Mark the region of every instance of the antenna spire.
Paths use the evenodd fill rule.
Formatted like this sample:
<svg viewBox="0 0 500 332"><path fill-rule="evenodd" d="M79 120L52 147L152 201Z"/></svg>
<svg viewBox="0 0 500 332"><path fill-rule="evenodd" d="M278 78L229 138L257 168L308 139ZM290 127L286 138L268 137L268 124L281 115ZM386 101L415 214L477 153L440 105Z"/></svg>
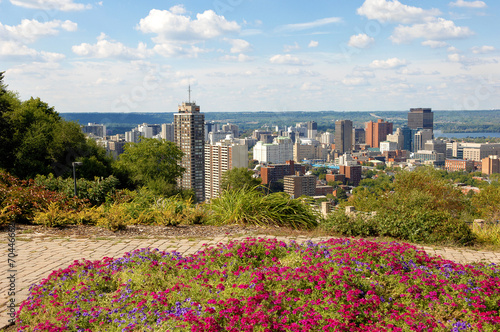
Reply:
<svg viewBox="0 0 500 332"><path fill-rule="evenodd" d="M188 94L188 101L190 104L191 100L190 102L191 90L190 85L189 83Z"/></svg>

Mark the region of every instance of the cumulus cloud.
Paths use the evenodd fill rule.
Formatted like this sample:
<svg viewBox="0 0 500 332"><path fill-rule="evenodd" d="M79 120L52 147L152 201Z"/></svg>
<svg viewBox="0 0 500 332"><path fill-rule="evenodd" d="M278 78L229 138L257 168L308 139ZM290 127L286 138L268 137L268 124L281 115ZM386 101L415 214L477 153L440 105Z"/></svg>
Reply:
<svg viewBox="0 0 500 332"><path fill-rule="evenodd" d="M301 85L300 90L305 91L317 91L322 90L322 87L319 85L309 82L305 82Z"/></svg>
<svg viewBox="0 0 500 332"><path fill-rule="evenodd" d="M369 47L370 45L374 43L375 39L371 37L366 34L357 34L359 35L354 35L350 37L350 39L348 43L349 46L362 49Z"/></svg>
<svg viewBox="0 0 500 332"><path fill-rule="evenodd" d="M227 20L222 16L217 15L214 11L208 10L203 13L196 14L196 19L191 19L191 17L180 14L178 8L173 11L165 10L152 9L149 13L147 17L141 19L137 27L138 30L144 33L153 33L158 35L152 39L157 44L168 43L174 41L186 43L214 38L222 35L226 33L230 33L239 32L240 27L236 22Z"/></svg>
<svg viewBox="0 0 500 332"><path fill-rule="evenodd" d="M496 51L496 49L494 46L490 46L487 45L480 47L474 47L472 48L472 52L475 54L481 54L490 53Z"/></svg>
<svg viewBox="0 0 500 332"><path fill-rule="evenodd" d="M328 17L330 18L326 18L320 19L310 22L303 23L289 24L278 27L277 30L282 32L287 31L298 31L310 29L320 27L331 24L336 23L341 23L342 19L338 17Z"/></svg>
<svg viewBox="0 0 500 332"><path fill-rule="evenodd" d="M294 44L295 45L284 45L283 52L287 53L292 51L295 50L299 50L300 48L300 47L296 41Z"/></svg>
<svg viewBox="0 0 500 332"><path fill-rule="evenodd" d="M138 44L137 48L130 48L119 42L108 40L108 36L103 33L97 38L99 40L94 44L83 43L72 47L72 51L76 54L80 56L96 58L114 58L137 59L143 59L151 55L152 51L147 49L146 44L142 43Z"/></svg>
<svg viewBox="0 0 500 332"><path fill-rule="evenodd" d="M389 58L391 59L383 60L374 60L369 66L370 68L377 69L393 69L402 67L407 65L407 61L396 58Z"/></svg>
<svg viewBox="0 0 500 332"><path fill-rule="evenodd" d="M232 48L231 46L230 52L233 53L245 53L249 52L253 49L252 48L250 43L242 39L236 39L224 38L224 40L231 44Z"/></svg>
<svg viewBox="0 0 500 332"><path fill-rule="evenodd" d="M453 21L442 19L444 18L438 18L429 22L407 26L403 26L401 25L395 28L393 34L390 38L394 43L399 44L409 42L413 40L422 38L430 40L442 40L468 37L474 34L468 27L460 27L455 25Z"/></svg>
<svg viewBox="0 0 500 332"><path fill-rule="evenodd" d="M36 61L55 62L63 60L66 56L62 54L42 51L38 51L20 43L15 41L5 41L0 44L0 58L3 58L15 61L31 60Z"/></svg>
<svg viewBox="0 0 500 332"><path fill-rule="evenodd" d="M254 60L252 59L254 58L244 54L243 54L236 55L226 55L220 58L221 60L226 61L246 62L250 61Z"/></svg>
<svg viewBox="0 0 500 332"><path fill-rule="evenodd" d="M449 45L445 42L444 41L426 40L421 43L421 45L426 46L428 46L432 48L443 48Z"/></svg>
<svg viewBox="0 0 500 332"><path fill-rule="evenodd" d="M281 55L283 54L279 54L271 57L269 61L274 64L298 65L305 65L309 64L308 62L301 60L297 57L287 54Z"/></svg>
<svg viewBox="0 0 500 332"><path fill-rule="evenodd" d="M427 10L417 7L405 5L397 0L389 1L391 0L366 0L361 7L357 9L357 13L370 19L385 23L385 22L410 24L425 21L442 13L437 9L431 9Z"/></svg>
<svg viewBox="0 0 500 332"><path fill-rule="evenodd" d="M23 19L19 25L15 26L3 25L0 22L0 39L7 40L13 40L31 44L40 38L48 36L55 36L62 30L72 32L77 30L77 24L71 21L67 20L66 21L54 20L46 22L40 22L36 20Z"/></svg>
<svg viewBox="0 0 500 332"><path fill-rule="evenodd" d="M143 33L151 33L157 35L151 39L156 44L153 49L159 54L166 57L181 56L195 57L200 53L208 51L197 46L195 44L230 33L235 33L239 32L241 27L235 22L226 20L224 16L217 15L214 11L210 10L197 14L195 20L185 14L187 12L183 6L178 5L165 10L152 9L146 17L141 19L136 28ZM236 40L232 49L234 53L238 53L240 48L249 47L244 40Z"/></svg>
<svg viewBox="0 0 500 332"><path fill-rule="evenodd" d="M486 8L487 6L485 2L481 1L470 1L458 0L454 2L450 2L449 5L452 7L456 7L475 8Z"/></svg>
<svg viewBox="0 0 500 332"><path fill-rule="evenodd" d="M14 5L26 8L35 9L49 10L72 11L79 11L93 8L91 4L86 4L74 3L73 0L9 0Z"/></svg>
<svg viewBox="0 0 500 332"><path fill-rule="evenodd" d="M309 44L308 45L309 48L313 48L318 46L319 44L319 42L317 41L311 40Z"/></svg>
<svg viewBox="0 0 500 332"><path fill-rule="evenodd" d="M369 82L363 77L347 77L342 80L342 83L347 86L364 86L369 85Z"/></svg>
<svg viewBox="0 0 500 332"><path fill-rule="evenodd" d="M490 63L498 63L498 61L494 59L484 59L469 57L462 55L458 53L453 53L448 55L448 61L450 62L459 63L465 67Z"/></svg>

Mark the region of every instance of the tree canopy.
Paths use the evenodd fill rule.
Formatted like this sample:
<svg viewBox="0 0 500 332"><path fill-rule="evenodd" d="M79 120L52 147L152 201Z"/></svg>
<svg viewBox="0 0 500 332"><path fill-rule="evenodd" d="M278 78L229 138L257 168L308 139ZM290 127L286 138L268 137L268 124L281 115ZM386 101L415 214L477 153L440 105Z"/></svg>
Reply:
<svg viewBox="0 0 500 332"><path fill-rule="evenodd" d="M21 178L34 178L37 174L46 175L51 173L57 176L71 176L72 162L80 161L100 167L88 167L82 175L91 180L96 176L109 176L111 172L111 158L107 157L104 149L85 137L77 123L64 120L53 108L38 98L32 98L22 102L15 93L7 90L7 86L3 82L3 73L0 73L0 150L2 157L0 161L0 167Z"/></svg>
<svg viewBox="0 0 500 332"><path fill-rule="evenodd" d="M183 174L184 170L179 164L183 154L181 150L172 142L161 140L145 138L141 138L140 142L136 143L128 143L124 148L124 153L120 155L119 159L116 164L117 171L130 180L129 184L133 186L145 186L157 193L163 195L171 195L175 193L177 189L177 179Z"/></svg>
<svg viewBox="0 0 500 332"><path fill-rule="evenodd" d="M238 189L245 188L249 189L259 185L261 183L260 179L253 178L254 172L244 167L239 168L234 168L224 173L222 177L221 187L224 190Z"/></svg>

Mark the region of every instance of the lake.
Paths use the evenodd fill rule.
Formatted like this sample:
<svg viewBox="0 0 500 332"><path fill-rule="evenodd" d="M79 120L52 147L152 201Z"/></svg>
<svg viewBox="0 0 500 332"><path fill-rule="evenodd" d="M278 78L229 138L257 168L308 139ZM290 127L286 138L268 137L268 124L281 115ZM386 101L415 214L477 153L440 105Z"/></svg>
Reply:
<svg viewBox="0 0 500 332"><path fill-rule="evenodd" d="M439 130L435 130L434 132L434 136L436 137L454 138L460 139L470 137L470 138L487 137L500 137L500 133L498 132L493 132L473 133L443 133Z"/></svg>

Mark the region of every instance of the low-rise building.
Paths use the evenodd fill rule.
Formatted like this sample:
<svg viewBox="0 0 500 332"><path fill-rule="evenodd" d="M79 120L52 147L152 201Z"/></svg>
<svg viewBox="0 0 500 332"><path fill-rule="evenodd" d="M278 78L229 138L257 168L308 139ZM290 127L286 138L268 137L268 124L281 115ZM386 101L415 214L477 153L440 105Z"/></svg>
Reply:
<svg viewBox="0 0 500 332"><path fill-rule="evenodd" d="M284 177L284 191L289 194L293 198L297 198L301 196L315 196L316 192L316 176L312 175L289 175Z"/></svg>
<svg viewBox="0 0 500 332"><path fill-rule="evenodd" d="M472 171L474 167L474 163L472 160L456 159L446 159L445 162L445 169L449 171L455 171L470 172Z"/></svg>

